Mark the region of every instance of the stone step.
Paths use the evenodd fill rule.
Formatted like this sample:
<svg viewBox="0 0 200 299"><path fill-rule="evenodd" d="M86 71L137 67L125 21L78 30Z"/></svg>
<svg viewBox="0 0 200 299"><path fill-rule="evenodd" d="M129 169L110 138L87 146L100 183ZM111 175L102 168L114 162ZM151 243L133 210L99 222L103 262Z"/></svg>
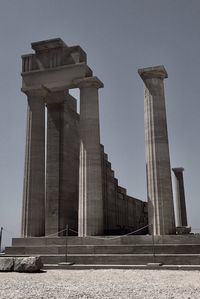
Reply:
<svg viewBox="0 0 200 299"><path fill-rule="evenodd" d="M123 265L117 264L119 265L115 265L109 264L111 265L93 264L86 265L84 264L74 264L70 265L52 264L44 264L44 270L56 270L60 269L65 270L63 269L70 270L89 270L91 269L95 270L106 269L122 269L126 270L130 269L135 270L177 270L196 271L200 271L200 265L163 265L152 267L154 266L144 265L131 265L133 264L127 265Z"/></svg>
<svg viewBox="0 0 200 299"><path fill-rule="evenodd" d="M63 262L72 262L76 264L84 264L88 265L92 264L111 265L145 265L148 263L161 263L167 265L200 265L200 254L156 254L154 258L152 254L68 254L67 257L63 254L55 255L51 254L47 255L40 255L44 264L57 264ZM14 256L20 256L18 255L11 255ZM9 256L8 254L4 256ZM34 256L33 254L30 256Z"/></svg>
<svg viewBox="0 0 200 299"><path fill-rule="evenodd" d="M152 244L153 240L152 241L152 236L148 235L135 235L131 236L125 236L101 237L67 237L67 244L70 245L123 245L128 244L126 245L147 244ZM58 245L66 245L66 237L36 237L34 238L14 238L12 241L12 245L21 247L26 246L35 246ZM154 236L155 244L200 244L200 235L195 235L189 234L187 235L172 235Z"/></svg>
<svg viewBox="0 0 200 299"><path fill-rule="evenodd" d="M182 255L176 254L177 255L161 254L156 255L154 259L152 254L122 254L124 255L116 254L94 254L90 255L90 254L86 255L76 254L68 254L67 257L67 261L77 264L120 264L124 265L133 264L137 265L139 264L143 265L149 263L155 262L159 263L177 265L175 264L200 265L200 255L194 255L190 254L190 255L186 254ZM66 261L66 255L53 255L49 256L41 255L43 263L57 263L61 262Z"/></svg>
<svg viewBox="0 0 200 299"><path fill-rule="evenodd" d="M145 244L143 245L68 245L66 248L66 245L62 245L32 246L22 246L24 247L18 246L6 247L6 254L65 254L66 252L70 254L151 254L154 252L157 254L200 254L200 244L184 244L186 245L178 244L167 244L161 245L156 243L153 250L152 244Z"/></svg>
<svg viewBox="0 0 200 299"><path fill-rule="evenodd" d="M164 254L160 254L156 255L154 259L152 254L122 254L124 255L116 254L96 254L90 255L72 254L74 255L69 254L67 257L67 261L76 263L77 264L137 264L145 264L150 263L154 261L155 262L166 264L173 264L171 265L179 264L200 265L200 255L185 254L183 255L178 254L174 255ZM49 261L52 263L66 261L64 255L55 256L51 255L52 256L42 256L43 262L45 263Z"/></svg>

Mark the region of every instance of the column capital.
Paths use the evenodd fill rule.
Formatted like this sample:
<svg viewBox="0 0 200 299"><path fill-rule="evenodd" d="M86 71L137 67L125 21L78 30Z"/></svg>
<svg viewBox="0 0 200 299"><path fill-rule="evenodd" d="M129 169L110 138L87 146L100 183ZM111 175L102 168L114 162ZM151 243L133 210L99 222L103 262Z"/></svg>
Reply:
<svg viewBox="0 0 200 299"><path fill-rule="evenodd" d="M162 65L158 66L150 67L146 68L138 69L138 72L143 81L145 81L147 79L151 79L156 78L161 79L168 78L168 75L166 70L164 66Z"/></svg>
<svg viewBox="0 0 200 299"><path fill-rule="evenodd" d="M50 104L63 103L65 100L67 94L69 94L68 90L62 89L64 90L52 91L48 88L46 86L42 85L42 87L44 94L46 104Z"/></svg>
<svg viewBox="0 0 200 299"><path fill-rule="evenodd" d="M103 88L104 86L104 84L97 78L99 77L87 77L83 79L80 79L74 80L74 83L78 85L76 86L81 89L82 88L92 87L99 88Z"/></svg>
<svg viewBox="0 0 200 299"><path fill-rule="evenodd" d="M38 89L21 88L21 91L27 95L29 97L45 97L47 93L47 91L41 87L40 89L36 88Z"/></svg>
<svg viewBox="0 0 200 299"><path fill-rule="evenodd" d="M181 173L185 170L184 169L183 167L179 167L175 168L172 168L172 171L175 173Z"/></svg>
<svg viewBox="0 0 200 299"><path fill-rule="evenodd" d="M56 103L60 103L64 102L66 94L68 93L68 91L63 89L63 90L56 91L52 91L45 86L43 85L40 86L42 87L35 89L28 89L22 88L21 91L26 94L28 98L35 98L35 97L39 98L43 98L46 104Z"/></svg>

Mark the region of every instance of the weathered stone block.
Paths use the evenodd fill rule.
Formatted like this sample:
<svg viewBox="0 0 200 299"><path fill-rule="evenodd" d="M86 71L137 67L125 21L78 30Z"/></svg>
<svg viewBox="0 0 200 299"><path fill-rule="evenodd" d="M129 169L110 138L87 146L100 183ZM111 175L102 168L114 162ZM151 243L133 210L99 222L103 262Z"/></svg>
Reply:
<svg viewBox="0 0 200 299"><path fill-rule="evenodd" d="M17 272L27 272L31 273L36 272L41 272L39 271L43 268L43 264L40 257L25 257L23 258L16 258L14 264L14 271Z"/></svg>
<svg viewBox="0 0 200 299"><path fill-rule="evenodd" d="M13 271L14 265L14 258L8 257L1 257L0 260L0 272L8 272Z"/></svg>

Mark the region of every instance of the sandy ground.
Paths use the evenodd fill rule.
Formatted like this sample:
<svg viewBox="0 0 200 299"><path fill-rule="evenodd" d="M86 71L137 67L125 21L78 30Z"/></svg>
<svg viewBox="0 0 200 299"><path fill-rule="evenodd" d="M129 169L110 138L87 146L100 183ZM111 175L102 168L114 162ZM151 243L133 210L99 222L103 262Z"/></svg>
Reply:
<svg viewBox="0 0 200 299"><path fill-rule="evenodd" d="M194 271L142 270L118 270L49 270L44 273L35 274L5 273L0 273L0 298L27 298L60 298L123 298L160 298L158 299L167 298L200 298L200 272Z"/></svg>

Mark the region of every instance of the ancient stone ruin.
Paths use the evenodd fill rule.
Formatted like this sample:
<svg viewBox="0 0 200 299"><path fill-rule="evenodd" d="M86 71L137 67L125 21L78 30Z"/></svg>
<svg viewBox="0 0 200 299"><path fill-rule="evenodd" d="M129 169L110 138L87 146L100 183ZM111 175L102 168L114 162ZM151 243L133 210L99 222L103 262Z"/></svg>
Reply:
<svg viewBox="0 0 200 299"><path fill-rule="evenodd" d="M115 177L114 172L103 147L100 143L99 114L99 88L103 88L103 84L93 73L87 64L87 56L80 46L68 47L60 38L31 44L35 53L22 56L23 67L22 72L22 90L27 96L28 106L24 190L22 220L22 237L31 237L46 236L53 234L61 236L66 234L66 224L70 228L69 233L78 232L78 236L113 234L133 231L147 224L147 203L128 196L126 190L118 185L118 181ZM80 115L77 111L77 100L68 93L71 88L80 88ZM45 127L45 106L47 111L47 124ZM148 231L144 229L143 234Z"/></svg>
<svg viewBox="0 0 200 299"><path fill-rule="evenodd" d="M99 89L103 87L103 83L93 73L91 69L87 64L87 55L80 46L67 46L61 38L32 43L33 54L22 55L22 90L27 96L28 106L24 182L22 217L22 237L13 239L13 247L6 247L6 254L34 255L41 254L43 263L54 263L61 262L69 254L68 258L79 264L84 263L141 264L151 261L151 253L155 262L155 244L158 252L156 258L158 262L175 263L198 263L200 238L190 234L190 228L188 228L183 177L183 168L173 168L176 182L176 195L175 199L176 213L176 222L175 218L168 139L164 89L164 80L168 75L163 65L141 69L137 71L145 84L144 106L147 186L147 202L127 195L126 189L120 186L100 140L99 109ZM80 92L80 113L77 112L77 100L69 93L70 89L78 88ZM186 247L195 255L187 257L185 261L183 256Z"/></svg>

